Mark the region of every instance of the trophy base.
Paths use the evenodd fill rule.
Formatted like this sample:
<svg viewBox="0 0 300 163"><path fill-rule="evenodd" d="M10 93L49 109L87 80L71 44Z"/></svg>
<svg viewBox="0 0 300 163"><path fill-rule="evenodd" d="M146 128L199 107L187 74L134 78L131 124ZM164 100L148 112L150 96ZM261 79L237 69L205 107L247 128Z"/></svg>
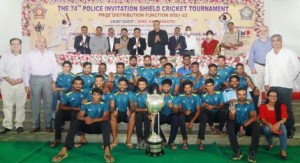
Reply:
<svg viewBox="0 0 300 163"><path fill-rule="evenodd" d="M147 140L147 146L145 152L146 155L148 156L155 157L164 155L164 151L163 149L162 142L163 142L159 136L155 135L155 138L153 136L148 139ZM154 141L150 141L154 139L153 138L156 140Z"/></svg>

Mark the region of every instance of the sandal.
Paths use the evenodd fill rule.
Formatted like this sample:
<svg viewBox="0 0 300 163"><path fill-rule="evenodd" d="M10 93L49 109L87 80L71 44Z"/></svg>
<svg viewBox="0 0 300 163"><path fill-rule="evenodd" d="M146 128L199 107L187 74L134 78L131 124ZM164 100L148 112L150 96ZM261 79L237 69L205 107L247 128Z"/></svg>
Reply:
<svg viewBox="0 0 300 163"><path fill-rule="evenodd" d="M117 144L110 144L110 148L111 150L117 147L119 145Z"/></svg>
<svg viewBox="0 0 300 163"><path fill-rule="evenodd" d="M272 143L271 145L267 145L265 148L265 150L270 151L272 150L274 146L273 145Z"/></svg>
<svg viewBox="0 0 300 163"><path fill-rule="evenodd" d="M133 149L134 147L135 146L131 143L129 143L127 144L126 145L128 149Z"/></svg>
<svg viewBox="0 0 300 163"><path fill-rule="evenodd" d="M185 150L189 149L188 148L188 144L187 143L183 143L182 145L182 149Z"/></svg>
<svg viewBox="0 0 300 163"><path fill-rule="evenodd" d="M74 147L77 148L78 148L86 144L87 144L87 140L86 142L79 142L74 144Z"/></svg>
<svg viewBox="0 0 300 163"><path fill-rule="evenodd" d="M104 155L104 160L105 158L106 163L110 163L114 162L114 157L111 156L113 155Z"/></svg>
<svg viewBox="0 0 300 163"><path fill-rule="evenodd" d="M201 151L204 151L205 149L205 145L201 143L198 145L198 149Z"/></svg>
<svg viewBox="0 0 300 163"><path fill-rule="evenodd" d="M52 142L51 141L49 146L52 148L55 148L56 147L60 144L62 143L60 141L56 141L56 140Z"/></svg>
<svg viewBox="0 0 300 163"><path fill-rule="evenodd" d="M58 154L57 156L53 157L52 162L59 162L68 157L68 156L67 152L66 154Z"/></svg>
<svg viewBox="0 0 300 163"><path fill-rule="evenodd" d="M174 143L170 143L169 145L172 150L176 150L177 149L177 145Z"/></svg>

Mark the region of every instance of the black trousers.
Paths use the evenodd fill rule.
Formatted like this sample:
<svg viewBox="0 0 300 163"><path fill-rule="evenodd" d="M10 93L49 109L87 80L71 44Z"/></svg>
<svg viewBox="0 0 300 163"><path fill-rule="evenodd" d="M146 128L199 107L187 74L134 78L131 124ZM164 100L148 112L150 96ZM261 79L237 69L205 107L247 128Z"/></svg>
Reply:
<svg viewBox="0 0 300 163"><path fill-rule="evenodd" d="M220 123L219 124L218 129L220 130L218 131L223 131L223 129L227 120L229 115L229 111L228 108L222 108L220 109L215 112L207 110L205 110L205 111L207 115L208 121L207 119L209 126L212 126L214 122Z"/></svg>
<svg viewBox="0 0 300 163"><path fill-rule="evenodd" d="M283 103L286 104L287 108L288 118L285 124L288 131L294 130L294 126L295 122L294 115L292 107L292 89L288 88L276 87L270 87L271 90L276 90L278 93L278 100Z"/></svg>
<svg viewBox="0 0 300 163"><path fill-rule="evenodd" d="M110 125L108 121L97 122L92 124L88 125L83 121L79 120L75 120L77 121L74 121L74 125L70 128L66 138L65 145L66 148L67 146L67 149L72 149L74 145L74 138L78 130L89 134L100 134L102 133L104 148L104 149L108 146L109 148L110 142Z"/></svg>
<svg viewBox="0 0 300 163"><path fill-rule="evenodd" d="M250 94L254 104L257 114L259 113L258 109L258 105L259 99L260 96L258 96L254 95L254 91L251 91ZM260 91L260 93L261 93L261 92Z"/></svg>
<svg viewBox="0 0 300 163"><path fill-rule="evenodd" d="M168 143L171 144L169 143L174 143L176 136L178 132L179 124L179 114L171 114L167 116L161 114L160 117L160 125L165 124L166 124L166 123L171 125L171 128L170 135ZM160 135L165 143L166 142L167 142L163 132L160 126ZM158 133L157 116L156 118L154 127L154 131L157 133Z"/></svg>
<svg viewBox="0 0 300 163"><path fill-rule="evenodd" d="M205 133L207 120L207 116L205 112L201 112L200 116L193 122L196 123L201 123L199 124L198 135L198 139L205 140ZM193 113L187 116L184 114L180 114L179 117L180 120L179 121L181 133L184 140L187 139L186 122L190 122L191 120L195 115L195 113Z"/></svg>
<svg viewBox="0 0 300 163"><path fill-rule="evenodd" d="M148 113L146 112L136 112L136 121L135 119L136 132L138 140L145 140L149 137L150 133L150 120L148 118ZM143 129L144 127L144 131Z"/></svg>
<svg viewBox="0 0 300 163"><path fill-rule="evenodd" d="M77 119L77 111L71 110L59 110L56 112L55 119L55 140L56 140L60 141L61 139L61 128L64 124L65 121L70 121L70 129L71 127L76 119Z"/></svg>
<svg viewBox="0 0 300 163"><path fill-rule="evenodd" d="M246 133L244 134L248 136L252 135L251 136L251 143L249 151L253 151L257 153L258 148L259 144L260 132L260 124L257 122L253 122L252 124L244 129ZM239 130L240 126L240 124L238 124L234 121L230 120L231 121L228 121L226 126L230 143L230 144L232 148L233 152L235 152L240 149L236 135Z"/></svg>

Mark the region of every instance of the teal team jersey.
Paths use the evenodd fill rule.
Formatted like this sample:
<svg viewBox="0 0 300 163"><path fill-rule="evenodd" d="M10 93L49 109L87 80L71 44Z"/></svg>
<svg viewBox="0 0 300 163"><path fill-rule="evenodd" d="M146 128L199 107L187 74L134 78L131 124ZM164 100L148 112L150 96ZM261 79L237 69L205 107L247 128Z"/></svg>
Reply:
<svg viewBox="0 0 300 163"><path fill-rule="evenodd" d="M60 103L66 105L66 106L75 107L80 107L82 104L82 100L86 98L86 96L83 90L79 92L76 92L72 91L64 94L61 98Z"/></svg>
<svg viewBox="0 0 300 163"><path fill-rule="evenodd" d="M59 88L64 88L65 90L65 92L71 91L72 87L72 82L75 76L73 73L68 74L64 74L62 71L60 74L59 72L56 82L56 87Z"/></svg>
<svg viewBox="0 0 300 163"><path fill-rule="evenodd" d="M111 101L114 101L115 103L115 107L118 111L122 112L126 112L129 107L129 103L131 99L134 103L136 101L136 97L133 93L129 91L130 92L124 92L126 93L122 94L119 92L114 93L112 97L111 96Z"/></svg>
<svg viewBox="0 0 300 163"><path fill-rule="evenodd" d="M104 112L108 112L109 110L109 109L108 105L105 105L104 102L101 102L97 104L93 104L94 103L90 102L87 103L83 105L82 104L81 111L84 111L87 116L91 118L99 118L103 116Z"/></svg>
<svg viewBox="0 0 300 163"><path fill-rule="evenodd" d="M236 123L241 125L248 121L248 120L250 117L250 112L256 112L253 102L248 102L248 101L244 104L234 104L234 105L236 109L235 121Z"/></svg>
<svg viewBox="0 0 300 163"><path fill-rule="evenodd" d="M199 96L200 95L194 94L193 94L190 96L189 97L184 94L180 94L176 101L174 102L174 106L179 106L181 104L183 110L189 110L193 113L195 113L197 111L197 107L200 107L201 105L201 100Z"/></svg>

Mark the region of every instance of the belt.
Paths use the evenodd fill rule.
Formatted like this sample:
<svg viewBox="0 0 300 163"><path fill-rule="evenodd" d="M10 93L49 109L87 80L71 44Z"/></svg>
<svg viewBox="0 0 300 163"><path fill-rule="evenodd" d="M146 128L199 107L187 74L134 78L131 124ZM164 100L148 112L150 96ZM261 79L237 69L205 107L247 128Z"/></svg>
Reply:
<svg viewBox="0 0 300 163"><path fill-rule="evenodd" d="M186 51L193 52L195 50L183 50Z"/></svg>
<svg viewBox="0 0 300 163"><path fill-rule="evenodd" d="M266 65L261 63L255 62L257 64L263 66L264 66Z"/></svg>

